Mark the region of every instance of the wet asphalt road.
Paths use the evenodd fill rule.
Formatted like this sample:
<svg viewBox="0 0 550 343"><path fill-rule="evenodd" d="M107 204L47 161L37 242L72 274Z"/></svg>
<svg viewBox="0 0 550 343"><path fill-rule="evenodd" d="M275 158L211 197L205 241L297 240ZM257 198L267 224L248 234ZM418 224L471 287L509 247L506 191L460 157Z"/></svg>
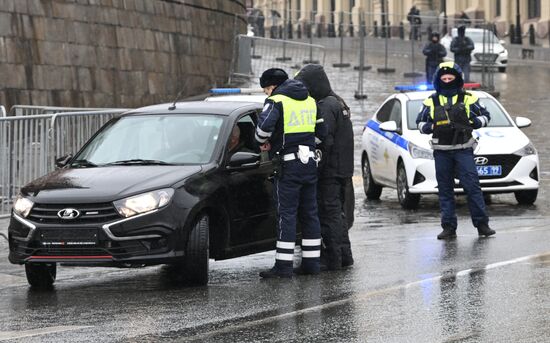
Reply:
<svg viewBox="0 0 550 343"><path fill-rule="evenodd" d="M550 216L548 174L550 151L545 147L550 101L547 96L550 79L550 66L511 66L506 74L496 74L495 78L502 102L511 114L529 116L535 125L525 130L540 153L542 185L536 205L527 207L518 207L512 194L493 196L489 209L492 227L498 231L495 237L479 239L469 219L465 200L458 198L459 236L456 241L442 242L434 239L439 230L437 196L423 197L418 211L404 211L398 205L395 191L385 189L380 201L366 202L362 190L359 161L361 128L382 100L392 92L392 86L403 81L402 73L408 69L408 63L394 59L395 75L379 75L374 71L367 72L365 90L370 99L362 103L352 99L357 77L351 70L341 71L327 68L336 92L344 96L352 107L356 138L356 220L351 235L356 264L348 270L325 273L318 277L297 277L289 281L259 280L258 271L272 266L274 254L269 252L231 260L211 263L211 278L208 287L183 288L172 285L165 269L161 266L143 269L59 268L55 291L37 293L27 287L23 268L7 263L7 243L0 237L0 341L29 342L154 342L158 341L237 342L305 342L328 341L356 342L544 342L550 340ZM381 60L373 58L369 63L382 64ZM6 222L0 220L0 227L5 228Z"/></svg>

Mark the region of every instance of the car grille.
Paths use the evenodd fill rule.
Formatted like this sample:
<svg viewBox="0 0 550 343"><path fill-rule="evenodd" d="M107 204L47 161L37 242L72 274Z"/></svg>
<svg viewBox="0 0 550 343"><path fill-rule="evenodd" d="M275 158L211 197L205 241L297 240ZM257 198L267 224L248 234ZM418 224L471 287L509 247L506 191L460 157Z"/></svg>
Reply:
<svg viewBox="0 0 550 343"><path fill-rule="evenodd" d="M501 155L477 155L474 157L486 157L489 161L484 165L498 165L502 166L502 175L496 176L479 176L480 180L491 179L498 179L506 177L516 165L521 158L521 157L516 155L510 154L505 154Z"/></svg>
<svg viewBox="0 0 550 343"><path fill-rule="evenodd" d="M68 224L72 225L79 224L90 224L103 223L122 218L111 203L83 204L40 204L36 203L33 207L27 219L40 223L49 224ZM59 211L70 208L78 210L81 214L74 219L61 219L58 215Z"/></svg>
<svg viewBox="0 0 550 343"><path fill-rule="evenodd" d="M480 53L475 53L474 56L476 59L477 60L481 62L488 62L492 63L495 62L498 56L498 54L490 53L484 53L486 54Z"/></svg>
<svg viewBox="0 0 550 343"><path fill-rule="evenodd" d="M31 245L21 244L16 247L16 253L23 255L42 256L100 256L109 255L114 257L112 258L126 258L134 256L145 255L149 253L149 249L138 241L130 241L128 242L120 242L108 247L37 247L33 244Z"/></svg>

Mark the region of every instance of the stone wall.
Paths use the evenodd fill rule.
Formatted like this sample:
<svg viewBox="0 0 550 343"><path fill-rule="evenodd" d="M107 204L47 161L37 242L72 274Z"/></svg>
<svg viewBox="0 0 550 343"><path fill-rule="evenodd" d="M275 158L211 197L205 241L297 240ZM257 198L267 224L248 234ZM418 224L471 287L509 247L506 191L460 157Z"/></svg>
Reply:
<svg viewBox="0 0 550 343"><path fill-rule="evenodd" d="M184 96L203 92L213 85L226 83L232 55L234 33L246 32L246 22L241 19L245 12L244 0L0 0L0 104L8 108L15 104L86 107L133 107L173 100L181 89Z"/></svg>

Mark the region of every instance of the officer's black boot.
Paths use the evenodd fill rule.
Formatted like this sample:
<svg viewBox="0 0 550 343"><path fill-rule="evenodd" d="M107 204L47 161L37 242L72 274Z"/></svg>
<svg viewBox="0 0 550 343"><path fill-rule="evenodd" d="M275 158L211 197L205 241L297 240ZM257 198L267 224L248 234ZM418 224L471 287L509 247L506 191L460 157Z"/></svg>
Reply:
<svg viewBox="0 0 550 343"><path fill-rule="evenodd" d="M495 234L496 232L496 231L491 229L488 225L487 223L482 223L478 224L477 228L479 236L485 236L487 237Z"/></svg>
<svg viewBox="0 0 550 343"><path fill-rule="evenodd" d="M291 262L288 266L281 267L276 263L274 267L268 270L262 271L259 273L260 277L268 279L269 278L292 278L293 274L292 266Z"/></svg>
<svg viewBox="0 0 550 343"><path fill-rule="evenodd" d="M353 265L354 264L354 260L352 255L351 250L348 252L343 252L342 255L342 267L345 268Z"/></svg>
<svg viewBox="0 0 550 343"><path fill-rule="evenodd" d="M448 225L443 225L443 230L439 235L438 233L437 239L445 240L450 239L456 238L457 237L456 232L456 228L453 227Z"/></svg>

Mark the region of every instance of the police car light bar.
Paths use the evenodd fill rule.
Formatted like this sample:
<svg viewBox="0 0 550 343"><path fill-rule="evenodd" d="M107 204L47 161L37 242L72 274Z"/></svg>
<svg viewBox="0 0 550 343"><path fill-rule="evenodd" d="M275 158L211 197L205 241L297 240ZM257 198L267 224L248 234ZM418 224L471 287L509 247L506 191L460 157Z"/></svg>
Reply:
<svg viewBox="0 0 550 343"><path fill-rule="evenodd" d="M394 87L394 90L401 91L399 92L417 91L421 91L434 90L434 88L432 84L417 84L415 85L399 85ZM478 89L482 86L481 85L480 83L465 83L464 86L465 89Z"/></svg>
<svg viewBox="0 0 550 343"><path fill-rule="evenodd" d="M213 88L208 91L213 94L260 94L264 91L260 88Z"/></svg>

